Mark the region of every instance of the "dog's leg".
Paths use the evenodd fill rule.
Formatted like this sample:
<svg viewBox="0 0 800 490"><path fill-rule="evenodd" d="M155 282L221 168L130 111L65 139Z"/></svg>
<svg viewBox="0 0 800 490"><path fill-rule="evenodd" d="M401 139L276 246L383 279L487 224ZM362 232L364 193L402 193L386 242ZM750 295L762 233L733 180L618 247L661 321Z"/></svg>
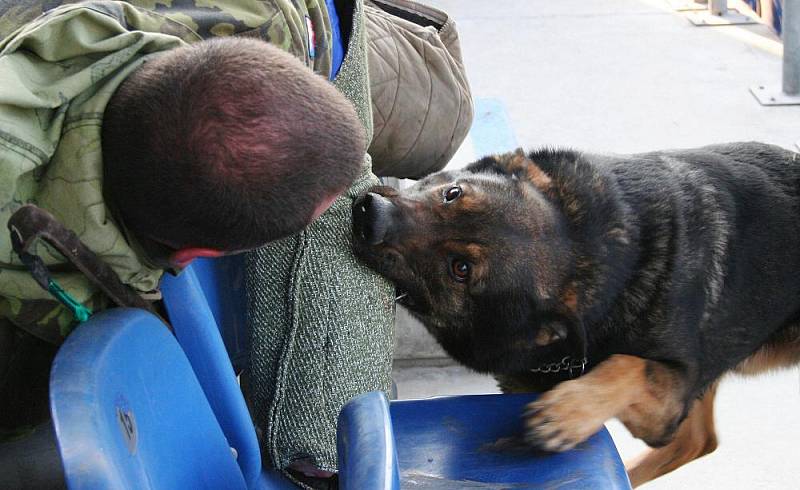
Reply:
<svg viewBox="0 0 800 490"><path fill-rule="evenodd" d="M713 409L717 384L713 384L699 400L695 401L687 417L680 425L674 439L666 446L647 451L633 460L626 463L630 480L634 487L638 486L666 473L670 472L691 461L714 451L717 446ZM752 375L792 366L800 363L800 327L795 325L787 328L775 335L769 342L740 364L734 370L740 374ZM633 433L635 427L629 427ZM625 422L623 415L619 418Z"/></svg>
<svg viewBox="0 0 800 490"><path fill-rule="evenodd" d="M625 463L632 486L636 487L651 480L674 470L691 461L714 451L717 446L717 440L714 421L714 401L717 384L714 384L699 400L695 401L687 417L680 425L674 439L668 445L658 448L648 450L630 461Z"/></svg>
<svg viewBox="0 0 800 490"><path fill-rule="evenodd" d="M562 451L570 449L599 430L607 419L619 417L634 435L651 445L662 445L669 441L685 412L685 380L673 369L662 363L628 355L617 354L602 362L587 374L577 379L564 382L544 394L536 401L528 405L526 412L526 440L535 447L552 451Z"/></svg>

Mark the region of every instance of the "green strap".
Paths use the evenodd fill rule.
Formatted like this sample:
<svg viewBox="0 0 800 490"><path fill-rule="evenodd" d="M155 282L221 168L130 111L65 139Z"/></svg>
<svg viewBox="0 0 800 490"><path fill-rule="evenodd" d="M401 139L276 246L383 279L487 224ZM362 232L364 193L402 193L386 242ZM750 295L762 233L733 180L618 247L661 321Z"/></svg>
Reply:
<svg viewBox="0 0 800 490"><path fill-rule="evenodd" d="M92 314L92 311L76 300L70 295L57 283L54 280L50 279L48 283L48 291L71 311L76 320L81 323L87 321Z"/></svg>

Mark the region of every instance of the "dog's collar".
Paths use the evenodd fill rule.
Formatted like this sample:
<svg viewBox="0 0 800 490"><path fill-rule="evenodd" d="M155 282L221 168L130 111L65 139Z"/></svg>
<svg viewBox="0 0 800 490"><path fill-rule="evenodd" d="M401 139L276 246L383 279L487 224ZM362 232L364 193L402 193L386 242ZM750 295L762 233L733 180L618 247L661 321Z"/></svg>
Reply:
<svg viewBox="0 0 800 490"><path fill-rule="evenodd" d="M586 356L580 359L574 359L570 356L565 356L558 362L544 364L529 370L531 372L544 374L557 373L565 371L569 371L570 378L581 376L584 373L587 360ZM574 375L574 371L578 371L577 376Z"/></svg>

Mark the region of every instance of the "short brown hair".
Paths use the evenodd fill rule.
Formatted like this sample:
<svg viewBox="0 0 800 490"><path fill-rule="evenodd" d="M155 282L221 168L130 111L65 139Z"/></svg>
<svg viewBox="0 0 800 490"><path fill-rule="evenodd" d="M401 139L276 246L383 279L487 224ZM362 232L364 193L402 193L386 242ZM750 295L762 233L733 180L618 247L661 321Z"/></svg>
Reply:
<svg viewBox="0 0 800 490"><path fill-rule="evenodd" d="M198 43L166 52L142 64L120 85L105 110L102 134L104 169L104 195L133 235L150 237L175 248L204 247L231 250L250 249L297 231L305 226L321 201L343 191L358 175L366 147L364 131L351 104L330 83L281 50L256 39L222 38Z"/></svg>

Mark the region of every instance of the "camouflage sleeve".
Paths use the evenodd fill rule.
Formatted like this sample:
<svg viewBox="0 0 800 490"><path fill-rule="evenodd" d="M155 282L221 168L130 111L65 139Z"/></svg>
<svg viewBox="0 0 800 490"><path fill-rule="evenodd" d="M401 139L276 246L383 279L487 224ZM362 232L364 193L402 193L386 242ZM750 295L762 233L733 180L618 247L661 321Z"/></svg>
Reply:
<svg viewBox="0 0 800 490"><path fill-rule="evenodd" d="M153 12L173 21L164 25L160 32L177 35L188 42L184 30L189 30L199 39L235 35L256 37L269 42L294 55L317 73L328 78L331 71L331 28L325 0L271 0L225 0L174 2L167 0L129 0L125 2L141 10ZM0 2L0 41L20 27L31 21L46 11L61 5L76 3L80 0L51 1L41 0L26 0L19 2ZM116 2L83 2L94 8L108 8Z"/></svg>
<svg viewBox="0 0 800 490"><path fill-rule="evenodd" d="M24 299L8 296L0 296L0 317L12 322L15 326L51 344L60 345L66 337L78 323L70 311L55 299ZM97 293L81 303L93 311L105 309L108 305L108 300L104 295Z"/></svg>

